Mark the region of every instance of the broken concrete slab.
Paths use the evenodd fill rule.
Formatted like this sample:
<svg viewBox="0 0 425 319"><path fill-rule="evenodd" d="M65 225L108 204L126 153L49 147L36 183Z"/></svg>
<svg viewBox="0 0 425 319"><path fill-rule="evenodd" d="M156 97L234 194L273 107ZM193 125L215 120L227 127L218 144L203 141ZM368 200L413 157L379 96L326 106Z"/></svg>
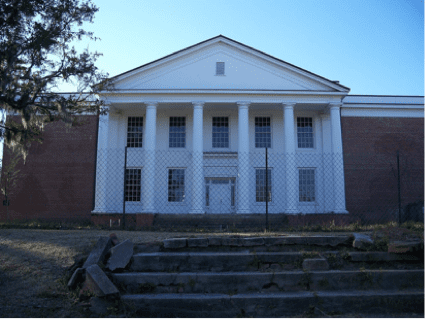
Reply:
<svg viewBox="0 0 425 319"><path fill-rule="evenodd" d="M130 260L133 255L133 248L134 246L132 242L128 239L123 242L111 248L110 253L111 251L111 255L109 259L107 264L107 268L112 271L116 270L117 269L123 269L127 266L130 261Z"/></svg>
<svg viewBox="0 0 425 319"><path fill-rule="evenodd" d="M206 238L188 238L187 241L188 247L208 247L208 239Z"/></svg>
<svg viewBox="0 0 425 319"><path fill-rule="evenodd" d="M391 253L413 253L424 249L423 244L424 243L419 240L417 241L393 241L388 244L388 252Z"/></svg>
<svg viewBox="0 0 425 319"><path fill-rule="evenodd" d="M182 248L186 247L187 243L187 239L185 238L176 238L174 239L167 239L163 241L164 247L166 249L175 249Z"/></svg>
<svg viewBox="0 0 425 319"><path fill-rule="evenodd" d="M145 252L149 253L154 252L159 252L162 245L162 243L158 242L151 242L153 243L139 244L135 245L134 248L134 254Z"/></svg>
<svg viewBox="0 0 425 319"><path fill-rule="evenodd" d="M77 286L78 282L79 282L83 281L84 269L82 268L77 268L69 280L67 285L68 289L73 289Z"/></svg>
<svg viewBox="0 0 425 319"><path fill-rule="evenodd" d="M303 270L309 271L322 270L327 270L329 269L329 265L326 259L322 258L317 258L315 259L305 259L302 264Z"/></svg>
<svg viewBox="0 0 425 319"><path fill-rule="evenodd" d="M357 233L353 233L354 239L353 243L353 247L361 250L365 250L367 249L374 244L374 243L373 239L369 236L364 234Z"/></svg>
<svg viewBox="0 0 425 319"><path fill-rule="evenodd" d="M85 283L87 288L98 297L105 297L112 298L116 299L120 297L120 294L118 290L115 286L109 279L99 266L95 264L86 268L86 279Z"/></svg>
<svg viewBox="0 0 425 319"><path fill-rule="evenodd" d="M86 269L87 268L92 265L96 264L103 263L104 260L107 253L111 247L112 246L112 242L110 237L100 237L98 241L88 257L82 268Z"/></svg>
<svg viewBox="0 0 425 319"><path fill-rule="evenodd" d="M243 242L244 242L243 238L235 238L230 237L226 238L222 238L222 246L234 246L238 247L243 246Z"/></svg>

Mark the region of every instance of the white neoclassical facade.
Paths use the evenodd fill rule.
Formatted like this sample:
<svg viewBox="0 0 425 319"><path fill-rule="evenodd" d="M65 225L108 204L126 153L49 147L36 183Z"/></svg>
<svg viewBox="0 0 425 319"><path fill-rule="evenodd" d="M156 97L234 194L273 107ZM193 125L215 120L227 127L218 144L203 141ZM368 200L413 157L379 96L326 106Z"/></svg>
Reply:
<svg viewBox="0 0 425 319"><path fill-rule="evenodd" d="M269 213L346 213L342 140L341 133L341 107L349 89L335 81L329 80L220 35L114 77L116 90L102 94L109 108L108 114L100 117L98 142L95 205L94 213L121 213L125 204L126 213L250 214L263 213L267 201ZM268 153L267 172L265 161L265 147Z"/></svg>

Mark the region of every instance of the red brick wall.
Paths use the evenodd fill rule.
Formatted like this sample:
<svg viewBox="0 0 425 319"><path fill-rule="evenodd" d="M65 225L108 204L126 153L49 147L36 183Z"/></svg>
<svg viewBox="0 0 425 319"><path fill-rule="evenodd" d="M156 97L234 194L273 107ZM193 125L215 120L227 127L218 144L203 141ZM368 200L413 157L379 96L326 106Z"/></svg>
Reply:
<svg viewBox="0 0 425 319"><path fill-rule="evenodd" d="M346 194L346 201L347 209L351 214L360 216L365 220L393 220L398 207L397 169L397 160L396 153L399 149L400 159L401 183L401 194L403 207L409 203L424 199L424 120L420 118L377 118L355 117L341 117L344 158Z"/></svg>
<svg viewBox="0 0 425 319"><path fill-rule="evenodd" d="M10 201L9 212L11 219L22 220L44 219L65 221L90 220L90 213L93 208L95 161L97 143L96 138L97 116L79 116L78 124L66 129L64 122L53 122L45 126L42 136L44 140L42 144L32 143L24 166L21 161L19 167L21 176L14 190L14 194L9 197ZM6 208L0 205L0 220L6 220ZM10 160L5 148L3 157L4 167Z"/></svg>

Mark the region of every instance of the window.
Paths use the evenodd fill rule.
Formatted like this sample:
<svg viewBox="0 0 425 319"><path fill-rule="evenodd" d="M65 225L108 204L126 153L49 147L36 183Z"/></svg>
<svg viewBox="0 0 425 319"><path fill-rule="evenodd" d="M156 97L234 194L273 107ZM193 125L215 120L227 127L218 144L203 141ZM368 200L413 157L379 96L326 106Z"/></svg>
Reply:
<svg viewBox="0 0 425 319"><path fill-rule="evenodd" d="M183 202L185 197L185 170L183 169L169 169L168 180L168 202Z"/></svg>
<svg viewBox="0 0 425 319"><path fill-rule="evenodd" d="M216 75L225 75L225 62L216 62Z"/></svg>
<svg viewBox="0 0 425 319"><path fill-rule="evenodd" d="M126 173L125 194L125 201L128 202L140 202L141 194L141 169L126 169Z"/></svg>
<svg viewBox="0 0 425 319"><path fill-rule="evenodd" d="M266 170L264 169L256 169L256 202L265 202L266 200ZM267 172L267 182L268 188L268 202L272 202L272 180L271 169L268 169Z"/></svg>
<svg viewBox="0 0 425 319"><path fill-rule="evenodd" d="M313 169L299 169L299 201L302 202L314 202L315 200L315 170Z"/></svg>
<svg viewBox="0 0 425 319"><path fill-rule="evenodd" d="M172 148L184 148L185 146L186 136L186 132L185 117L170 117L169 126L169 147Z"/></svg>
<svg viewBox="0 0 425 319"><path fill-rule="evenodd" d="M297 128L298 144L298 148L313 148L314 146L313 135L313 127L312 118L308 117L297 117Z"/></svg>
<svg viewBox="0 0 425 319"><path fill-rule="evenodd" d="M258 148L270 148L271 146L271 132L270 117L255 117L255 147Z"/></svg>
<svg viewBox="0 0 425 319"><path fill-rule="evenodd" d="M212 147L215 148L229 148L229 124L228 117L213 117L212 139Z"/></svg>
<svg viewBox="0 0 425 319"><path fill-rule="evenodd" d="M143 117L128 117L127 139L127 147L142 147L143 131Z"/></svg>

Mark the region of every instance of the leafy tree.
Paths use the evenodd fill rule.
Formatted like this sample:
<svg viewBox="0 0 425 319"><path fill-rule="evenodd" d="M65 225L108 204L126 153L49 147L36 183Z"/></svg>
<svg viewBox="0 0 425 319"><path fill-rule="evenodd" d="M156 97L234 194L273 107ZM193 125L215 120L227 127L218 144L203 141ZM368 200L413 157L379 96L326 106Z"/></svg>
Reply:
<svg viewBox="0 0 425 319"><path fill-rule="evenodd" d="M96 98L96 93L112 88L106 74L101 71L94 65L101 53L85 51L78 53L73 44L85 38L97 41L92 32L85 31L81 27L84 22L93 22L94 14L99 10L91 1L69 0L0 0L0 110L17 113L20 117L22 123L0 121L0 137L4 139L6 145L18 150L26 158L30 141L38 139L44 124L55 120L62 120L70 126L76 115L86 112L94 112L98 111L102 114L107 111L102 101ZM77 84L76 93L66 95L53 92L62 83L70 83Z"/></svg>
<svg viewBox="0 0 425 319"><path fill-rule="evenodd" d="M16 189L16 185L21 176L20 172L17 168L17 166L22 157L22 154L15 152L8 148L6 151L10 160L2 169L2 176L1 183L2 181L1 190L2 194L5 196L5 200L7 203L6 209L7 211L7 219L10 220L9 211L8 212L9 201L8 197L13 194Z"/></svg>

